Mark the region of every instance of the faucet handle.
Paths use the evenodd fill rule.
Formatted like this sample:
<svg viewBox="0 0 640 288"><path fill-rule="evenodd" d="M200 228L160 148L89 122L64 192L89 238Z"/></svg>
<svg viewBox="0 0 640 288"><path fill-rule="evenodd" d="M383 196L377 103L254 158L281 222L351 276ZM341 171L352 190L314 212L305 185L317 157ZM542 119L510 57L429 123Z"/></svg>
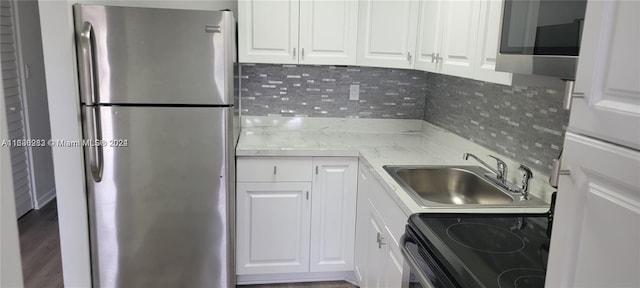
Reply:
<svg viewBox="0 0 640 288"><path fill-rule="evenodd" d="M502 180L506 180L507 176L507 171L508 167L506 163L504 161L497 157L492 155L487 155L495 159L497 163L497 167L498 175L497 174L498 179Z"/></svg>
<svg viewBox="0 0 640 288"><path fill-rule="evenodd" d="M521 163L519 169L523 171L522 185L521 190L523 199L526 200L528 199L528 195L529 183L531 179L533 176L531 169L526 166L522 164Z"/></svg>
<svg viewBox="0 0 640 288"><path fill-rule="evenodd" d="M526 179L528 180L533 177L533 173L532 173L531 169L526 166L522 164L520 164L519 169L523 171L523 180Z"/></svg>

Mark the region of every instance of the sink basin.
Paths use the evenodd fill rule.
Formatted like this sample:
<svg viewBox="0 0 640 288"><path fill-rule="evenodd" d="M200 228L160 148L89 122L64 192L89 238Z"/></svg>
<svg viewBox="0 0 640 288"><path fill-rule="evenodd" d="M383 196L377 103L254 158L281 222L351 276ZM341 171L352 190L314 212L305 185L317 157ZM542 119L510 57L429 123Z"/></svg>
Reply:
<svg viewBox="0 0 640 288"><path fill-rule="evenodd" d="M417 201L426 206L431 202L450 205L482 205L501 206L512 203L520 200L515 198L508 192L489 181L485 175L489 172L481 167L475 166L384 166L384 169Z"/></svg>
<svg viewBox="0 0 640 288"><path fill-rule="evenodd" d="M398 169L395 172L400 180L421 198L431 201L439 203L460 205L469 204L486 204L490 205L511 203L514 199L499 188L484 179L485 176L467 168L450 167Z"/></svg>

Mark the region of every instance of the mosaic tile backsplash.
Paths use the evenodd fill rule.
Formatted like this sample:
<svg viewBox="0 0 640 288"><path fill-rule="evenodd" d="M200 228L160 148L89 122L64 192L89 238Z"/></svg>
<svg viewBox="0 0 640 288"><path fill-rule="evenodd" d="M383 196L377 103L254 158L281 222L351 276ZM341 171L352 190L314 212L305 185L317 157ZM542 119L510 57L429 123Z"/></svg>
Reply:
<svg viewBox="0 0 640 288"><path fill-rule="evenodd" d="M564 88L559 81L526 86L508 86L450 76L411 70L348 66L316 66L260 64L242 64L242 94L241 111L243 115L262 116L285 116L366 118L422 119L451 131L465 138L545 172L549 171L552 161L560 152L569 115L567 111L561 110ZM359 100L349 100L350 85L359 85Z"/></svg>
<svg viewBox="0 0 640 288"><path fill-rule="evenodd" d="M243 115L262 116L276 115L281 116L299 116L320 117L421 119L423 114L427 83L427 74L419 71L367 67L343 66L276 65L268 64L242 64L242 94L241 111ZM359 100L348 100L351 85L359 85Z"/></svg>
<svg viewBox="0 0 640 288"><path fill-rule="evenodd" d="M552 160L558 157L563 143L565 130L569 120L569 112L562 109L564 86L552 82L546 83L545 87L508 86L438 74L428 74L426 102L423 119L453 132L463 137L544 172L550 171Z"/></svg>

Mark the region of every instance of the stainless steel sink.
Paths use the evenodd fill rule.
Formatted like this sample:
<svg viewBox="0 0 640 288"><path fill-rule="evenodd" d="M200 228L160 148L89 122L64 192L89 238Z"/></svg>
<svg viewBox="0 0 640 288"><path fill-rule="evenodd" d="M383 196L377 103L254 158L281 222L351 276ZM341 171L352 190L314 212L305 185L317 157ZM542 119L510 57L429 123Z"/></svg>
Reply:
<svg viewBox="0 0 640 288"><path fill-rule="evenodd" d="M489 207L498 206L545 206L544 202L536 198L528 200L520 200L519 194L510 192L489 181L485 175L491 173L485 169L477 166L384 166L385 170L405 189L414 200L425 207L451 206L464 205Z"/></svg>

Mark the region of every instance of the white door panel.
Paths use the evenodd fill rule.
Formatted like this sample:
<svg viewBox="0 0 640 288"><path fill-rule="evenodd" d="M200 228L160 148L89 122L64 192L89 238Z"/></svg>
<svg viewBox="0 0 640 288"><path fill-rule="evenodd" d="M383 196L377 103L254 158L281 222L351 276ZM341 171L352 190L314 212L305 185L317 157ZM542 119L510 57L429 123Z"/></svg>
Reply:
<svg viewBox="0 0 640 288"><path fill-rule="evenodd" d="M396 68L413 68L413 56L415 48L415 41L417 25L418 6L418 2L414 0L410 1L393 1L371 0L363 0L359 2L358 47L357 65Z"/></svg>
<svg viewBox="0 0 640 288"><path fill-rule="evenodd" d="M247 0L238 2L239 17L238 21L239 33L239 61L245 63L281 63L285 64L290 63L297 64L299 55L298 49L299 7L299 0L282 0L278 1L274 0L267 1L251 0Z"/></svg>
<svg viewBox="0 0 640 288"><path fill-rule="evenodd" d="M563 168L569 170L571 175L562 177L559 186L547 274L547 287L640 287L640 247L640 183L640 152L571 133L567 133L564 147Z"/></svg>
<svg viewBox="0 0 640 288"><path fill-rule="evenodd" d="M472 78L474 70L475 52L477 41L477 28L479 17L479 2L473 1L451 1L449 2L444 2L442 12L444 18L443 29L443 34L441 54L441 73L461 77Z"/></svg>
<svg viewBox="0 0 640 288"><path fill-rule="evenodd" d="M311 225L310 272L353 271L353 266L356 211L352 208L356 207L357 179L357 158L331 157L315 157L314 162L315 172L312 191L313 195Z"/></svg>
<svg viewBox="0 0 640 288"><path fill-rule="evenodd" d="M237 275L258 274L304 272L309 272L309 249L310 198L311 184L307 182L266 182L262 183L237 183Z"/></svg>
<svg viewBox="0 0 640 288"><path fill-rule="evenodd" d="M442 26L441 9L443 1L441 0L436 0L432 1L420 1L418 29L415 65L416 69L432 72L437 72L438 66L436 54L440 53L442 33Z"/></svg>
<svg viewBox="0 0 640 288"><path fill-rule="evenodd" d="M300 51L299 64L322 64L345 65L356 65L357 33L358 2L349 0L331 1L310 0L310 1L300 1L300 28L299 47Z"/></svg>
<svg viewBox="0 0 640 288"><path fill-rule="evenodd" d="M501 18L503 1L493 0L483 0L480 4L479 29L477 34L478 40L476 48L476 56L477 62L475 66L474 79L507 85L512 85L512 73L495 71L496 63L496 58L498 51L499 39L501 24Z"/></svg>
<svg viewBox="0 0 640 288"><path fill-rule="evenodd" d="M640 1L589 1L587 7L576 81L575 92L584 93L585 98L581 99L577 98L573 99L573 106L570 119L570 130L636 149L640 149L640 64L640 35L639 31L640 23Z"/></svg>

